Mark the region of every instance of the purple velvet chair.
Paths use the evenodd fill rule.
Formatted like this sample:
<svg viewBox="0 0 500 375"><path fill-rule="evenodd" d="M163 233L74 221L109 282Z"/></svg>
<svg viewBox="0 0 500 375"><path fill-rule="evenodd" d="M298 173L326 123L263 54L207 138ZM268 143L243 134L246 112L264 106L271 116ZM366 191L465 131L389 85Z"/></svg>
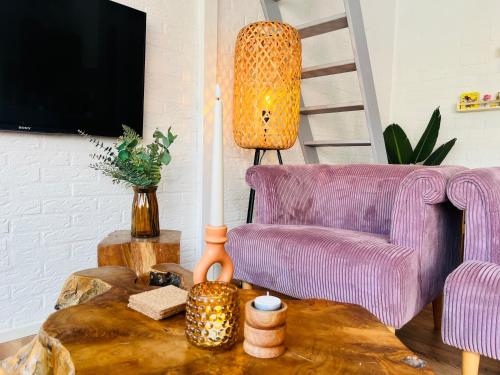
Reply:
<svg viewBox="0 0 500 375"><path fill-rule="evenodd" d="M448 179L463 167L431 167L396 165L303 165L299 166L255 166L247 171L246 180L256 191L256 222L236 227L229 232L227 249L235 265L235 277L249 283L254 284L298 298L320 298L361 305L370 311L391 328L399 328L415 316L423 307L441 294L445 279L458 263L458 250L460 214L447 200L445 192Z"/></svg>
<svg viewBox="0 0 500 375"><path fill-rule="evenodd" d="M465 217L464 262L447 278L444 291L445 300L442 332L443 342L463 350L463 373L477 374L480 355L500 360L500 167L463 171L452 178L448 186L448 195L455 206L464 211Z"/></svg>

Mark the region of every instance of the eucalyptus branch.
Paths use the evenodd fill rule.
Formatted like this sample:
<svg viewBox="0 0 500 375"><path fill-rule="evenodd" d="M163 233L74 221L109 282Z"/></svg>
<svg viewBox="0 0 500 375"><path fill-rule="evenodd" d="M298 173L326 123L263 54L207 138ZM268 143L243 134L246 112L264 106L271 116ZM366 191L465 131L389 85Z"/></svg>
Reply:
<svg viewBox="0 0 500 375"><path fill-rule="evenodd" d="M177 137L171 131L171 127L165 136L158 128L153 135L154 140L151 144L145 145L142 144L142 138L132 129L123 124L123 133L112 146L106 145L98 139L87 135L86 133L79 131L81 135L89 138L89 142L95 146L98 151L89 155L93 162L89 166L93 169L102 172L104 175L112 178L114 183L124 183L128 185L143 187L157 186L161 178L161 168L169 164L171 160L169 148Z"/></svg>

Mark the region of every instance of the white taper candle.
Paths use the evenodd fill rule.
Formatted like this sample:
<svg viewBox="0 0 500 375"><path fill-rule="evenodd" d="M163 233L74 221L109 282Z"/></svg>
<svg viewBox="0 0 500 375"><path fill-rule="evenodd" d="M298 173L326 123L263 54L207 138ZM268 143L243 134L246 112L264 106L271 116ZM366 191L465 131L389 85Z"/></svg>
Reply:
<svg viewBox="0 0 500 375"><path fill-rule="evenodd" d="M212 162L211 185L211 202L210 225L215 226L224 226L224 182L223 159L223 112L220 87L217 83L215 92L214 119L213 139L212 152Z"/></svg>

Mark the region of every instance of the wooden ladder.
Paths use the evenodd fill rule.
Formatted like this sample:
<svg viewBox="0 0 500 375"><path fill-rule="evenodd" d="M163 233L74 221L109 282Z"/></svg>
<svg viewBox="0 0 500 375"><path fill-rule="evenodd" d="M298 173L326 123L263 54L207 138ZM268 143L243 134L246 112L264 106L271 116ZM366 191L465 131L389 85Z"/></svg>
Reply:
<svg viewBox="0 0 500 375"><path fill-rule="evenodd" d="M297 27L302 39L308 38L346 28L349 29L354 58L353 60L341 61L304 68L302 72L302 79L333 75L357 71L361 94L362 102L344 104L340 105L333 104L329 105L306 106L301 95L301 106L300 110L301 120L299 131L299 140L306 163L319 163L317 147L341 147L364 146L371 147L374 163L387 163L387 159L384 142L381 122L370 62L361 9L359 0L344 0L345 13L319 19ZM339 141L335 140L314 140L312 134L308 116L331 113L354 111L364 110L370 139L366 140ZM260 0L265 18L274 21L283 21L278 4L279 0Z"/></svg>

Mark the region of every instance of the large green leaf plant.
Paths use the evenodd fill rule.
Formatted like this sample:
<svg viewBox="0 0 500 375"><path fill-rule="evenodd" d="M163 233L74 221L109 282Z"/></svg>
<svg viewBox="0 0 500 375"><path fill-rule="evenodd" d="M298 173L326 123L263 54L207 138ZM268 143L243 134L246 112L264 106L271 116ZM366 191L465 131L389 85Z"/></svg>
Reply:
<svg viewBox="0 0 500 375"><path fill-rule="evenodd" d="M123 124L123 133L112 146L107 146L101 141L95 138L90 138L90 140L101 152L91 154L91 157L94 161L90 167L103 173L103 174L112 178L114 183L126 183L124 184L145 188L159 185L161 177L161 167L169 164L171 160L169 148L177 137L171 131L171 127L165 136L160 130L156 130L153 135L154 140L151 144L145 145L142 144L142 138L132 129Z"/></svg>
<svg viewBox="0 0 500 375"><path fill-rule="evenodd" d="M425 130L415 148L413 149L409 140L403 129L397 124L392 124L387 127L383 133L388 160L389 164L412 164L435 165L440 165L455 144L456 138L453 139L441 145L433 151L438 138L441 120L441 115L438 107L434 111Z"/></svg>

